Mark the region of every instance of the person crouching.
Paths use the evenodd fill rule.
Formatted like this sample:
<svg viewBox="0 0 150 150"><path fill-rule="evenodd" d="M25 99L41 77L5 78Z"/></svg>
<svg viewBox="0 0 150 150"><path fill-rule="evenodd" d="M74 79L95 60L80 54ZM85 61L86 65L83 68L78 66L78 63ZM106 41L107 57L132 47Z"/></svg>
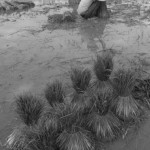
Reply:
<svg viewBox="0 0 150 150"><path fill-rule="evenodd" d="M104 18L108 18L109 16L109 14L107 8L106 0L81 0L78 7L77 11L79 15L80 15L84 18L86 19L94 17Z"/></svg>

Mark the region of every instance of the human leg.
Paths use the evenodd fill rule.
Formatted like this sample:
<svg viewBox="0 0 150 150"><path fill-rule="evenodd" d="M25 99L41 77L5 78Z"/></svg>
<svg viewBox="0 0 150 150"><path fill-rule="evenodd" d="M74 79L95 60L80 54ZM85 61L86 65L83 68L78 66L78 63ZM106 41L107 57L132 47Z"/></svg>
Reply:
<svg viewBox="0 0 150 150"><path fill-rule="evenodd" d="M100 4L100 10L99 8L98 16L96 17L103 18L109 18L110 16L109 11L108 13L107 7L106 0L99 0Z"/></svg>

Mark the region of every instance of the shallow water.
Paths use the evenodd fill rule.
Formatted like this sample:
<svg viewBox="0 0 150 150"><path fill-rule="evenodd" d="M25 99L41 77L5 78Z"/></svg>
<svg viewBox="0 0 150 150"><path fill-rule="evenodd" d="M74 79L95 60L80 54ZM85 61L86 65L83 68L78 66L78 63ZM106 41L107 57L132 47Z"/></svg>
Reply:
<svg viewBox="0 0 150 150"><path fill-rule="evenodd" d="M124 9L124 12L117 8L109 20L100 20L96 19L84 20L79 17L76 23L71 25L65 24L54 29L50 28L44 30L38 29L37 31L35 27L30 28L30 21L25 23L29 25L26 28L22 27L22 30L13 34L7 29L16 30L15 25L10 24L12 28L5 26L7 36L0 36L0 41L1 45L0 52L0 110L0 142L4 143L6 138L18 122L14 113L14 106L13 104L15 95L23 91L29 90L41 96L43 95L42 91L47 83L48 82L55 79L59 79L66 83L70 83L68 71L72 66L81 65L84 67L92 68L93 60L98 52L100 54L111 53L114 59L115 69L126 65L126 67L136 67L143 70L146 76L150 74L150 26L133 19L138 18L137 8L134 12L135 6L131 12ZM149 128L150 124L150 119L142 125L142 126L136 134L129 135L127 138L118 140L112 144L108 144L107 150L149 150L150 144L150 132ZM1 29L0 35L5 31ZM124 17L128 15L128 18ZM8 34L9 31L12 34Z"/></svg>

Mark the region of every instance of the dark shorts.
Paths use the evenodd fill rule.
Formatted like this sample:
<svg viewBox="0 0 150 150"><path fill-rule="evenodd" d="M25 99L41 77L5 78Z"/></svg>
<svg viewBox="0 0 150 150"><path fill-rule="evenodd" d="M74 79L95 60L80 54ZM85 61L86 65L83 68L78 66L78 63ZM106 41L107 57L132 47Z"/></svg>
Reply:
<svg viewBox="0 0 150 150"><path fill-rule="evenodd" d="M101 8L100 9L101 3L100 1L94 1L90 6L88 9L88 10L81 14L82 17L86 19L94 17L98 17L99 13Z"/></svg>

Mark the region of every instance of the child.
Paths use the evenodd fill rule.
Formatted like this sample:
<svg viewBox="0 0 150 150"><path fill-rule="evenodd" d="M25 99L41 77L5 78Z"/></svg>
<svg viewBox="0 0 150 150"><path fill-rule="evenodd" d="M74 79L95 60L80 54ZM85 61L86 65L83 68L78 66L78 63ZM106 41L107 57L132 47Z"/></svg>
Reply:
<svg viewBox="0 0 150 150"><path fill-rule="evenodd" d="M108 18L109 16L108 10L107 9L106 0L81 0L77 10L78 14L82 16L82 17L86 19L94 17L104 18Z"/></svg>

